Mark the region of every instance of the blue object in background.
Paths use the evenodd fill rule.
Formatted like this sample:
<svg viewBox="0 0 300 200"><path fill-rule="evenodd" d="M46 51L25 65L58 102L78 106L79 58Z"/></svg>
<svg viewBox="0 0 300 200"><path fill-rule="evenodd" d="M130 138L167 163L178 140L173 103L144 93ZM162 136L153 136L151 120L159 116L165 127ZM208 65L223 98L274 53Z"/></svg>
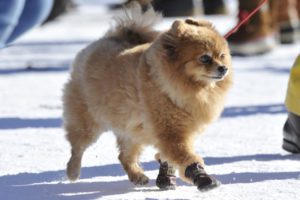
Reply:
<svg viewBox="0 0 300 200"><path fill-rule="evenodd" d="M0 0L0 48L4 48L7 44L12 42L26 32L32 28L41 24L47 18L51 11L53 4L53 0Z"/></svg>

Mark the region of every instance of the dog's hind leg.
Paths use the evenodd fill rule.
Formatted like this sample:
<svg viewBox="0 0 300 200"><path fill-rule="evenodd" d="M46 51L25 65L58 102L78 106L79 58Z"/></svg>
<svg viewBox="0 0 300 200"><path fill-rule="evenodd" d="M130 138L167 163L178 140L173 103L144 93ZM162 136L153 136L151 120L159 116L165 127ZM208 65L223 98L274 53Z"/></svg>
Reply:
<svg viewBox="0 0 300 200"><path fill-rule="evenodd" d="M118 145L120 153L119 155L119 159L124 169L128 175L130 181L134 183L136 185L144 185L148 183L149 182L149 178L145 175L144 174L143 170L140 166L138 162L138 159L140 154L142 150L142 145L135 143L129 139L124 139L118 138Z"/></svg>
<svg viewBox="0 0 300 200"><path fill-rule="evenodd" d="M65 94L64 99L64 126L67 133L66 136L67 140L70 142L71 148L71 157L67 165L67 175L70 180L74 181L78 179L80 175L81 162L83 154L87 147L89 147L92 143L96 141L98 137L102 130L99 125L90 114L85 103L81 98L80 93L76 90L78 89L71 86L73 85L67 85Z"/></svg>
<svg viewBox="0 0 300 200"><path fill-rule="evenodd" d="M96 133L95 130L88 129L84 128L74 128L68 128L67 131L68 132L67 137L71 145L71 157L68 162L67 167L67 174L68 178L72 181L74 181L78 179L80 175L81 163L82 157L84 152L91 144L97 140L99 134Z"/></svg>

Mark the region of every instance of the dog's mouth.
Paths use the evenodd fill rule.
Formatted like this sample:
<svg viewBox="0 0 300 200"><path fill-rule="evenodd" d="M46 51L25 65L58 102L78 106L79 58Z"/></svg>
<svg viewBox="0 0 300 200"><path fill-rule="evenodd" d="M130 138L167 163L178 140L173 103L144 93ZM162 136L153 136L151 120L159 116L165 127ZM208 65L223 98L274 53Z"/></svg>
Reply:
<svg viewBox="0 0 300 200"><path fill-rule="evenodd" d="M222 75L219 75L221 76L204 76L205 78L213 80L221 80L226 76Z"/></svg>

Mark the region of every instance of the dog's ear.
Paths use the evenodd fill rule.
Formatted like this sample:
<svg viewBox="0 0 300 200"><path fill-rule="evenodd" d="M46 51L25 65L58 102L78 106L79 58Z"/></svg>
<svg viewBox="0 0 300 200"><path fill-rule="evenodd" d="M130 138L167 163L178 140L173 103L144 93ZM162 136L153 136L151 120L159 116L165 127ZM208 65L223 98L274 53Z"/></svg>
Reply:
<svg viewBox="0 0 300 200"><path fill-rule="evenodd" d="M162 36L162 41L163 55L165 55L168 59L175 60L177 58L178 54L178 42L176 38L176 37L172 36L174 35L170 33L166 33L166 34Z"/></svg>
<svg viewBox="0 0 300 200"><path fill-rule="evenodd" d="M169 32L175 36L179 36L183 34L186 30L186 23L185 25L184 21L180 20L175 20L173 23Z"/></svg>
<svg viewBox="0 0 300 200"><path fill-rule="evenodd" d="M180 38L187 30L185 22L181 20L175 20L172 25L169 31L165 33L162 37L162 42L163 54L167 57L172 60L174 60L177 58L178 54L178 43L180 39Z"/></svg>
<svg viewBox="0 0 300 200"><path fill-rule="evenodd" d="M185 20L185 23L191 25L197 26L200 27L204 27L213 28L213 27L212 23L209 22L205 20L197 20L190 18L189 18Z"/></svg>
<svg viewBox="0 0 300 200"><path fill-rule="evenodd" d="M190 18L189 18L185 20L185 23L190 25L199 26L200 26L199 22L197 20Z"/></svg>

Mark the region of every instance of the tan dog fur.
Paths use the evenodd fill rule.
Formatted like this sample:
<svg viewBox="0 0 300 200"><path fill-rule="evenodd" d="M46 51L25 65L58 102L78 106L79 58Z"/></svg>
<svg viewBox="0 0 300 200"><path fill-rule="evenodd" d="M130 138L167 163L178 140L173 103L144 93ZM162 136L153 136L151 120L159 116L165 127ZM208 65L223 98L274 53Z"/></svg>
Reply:
<svg viewBox="0 0 300 200"><path fill-rule="evenodd" d="M204 165L203 159L197 155L194 148L195 136L204 131L205 127L219 116L223 108L224 98L231 84L232 73L230 53L226 41L212 26L209 22L190 19L184 21L176 20L168 31L160 33L154 32L151 23L140 23L129 17L129 19L121 20L115 28L111 30L101 39L93 43L80 52L75 59L69 82L65 85L64 98L64 123L68 139L72 148L72 155L68 164L67 173L70 180L76 180L79 176L82 156L86 148L98 139L99 134L112 129L117 138L120 153L119 158L131 181L137 184L144 184L148 181L137 161L144 145L151 145L157 148L160 158L169 162L178 168L182 179L186 179L184 175L186 167L193 163L198 162ZM225 77L218 80L214 79L218 66L225 66L229 69ZM209 65L205 65L199 61L199 55L208 54L212 56L212 61ZM135 38L130 37L123 32L124 27L133 30ZM153 20L157 15L149 14L145 17Z"/></svg>

